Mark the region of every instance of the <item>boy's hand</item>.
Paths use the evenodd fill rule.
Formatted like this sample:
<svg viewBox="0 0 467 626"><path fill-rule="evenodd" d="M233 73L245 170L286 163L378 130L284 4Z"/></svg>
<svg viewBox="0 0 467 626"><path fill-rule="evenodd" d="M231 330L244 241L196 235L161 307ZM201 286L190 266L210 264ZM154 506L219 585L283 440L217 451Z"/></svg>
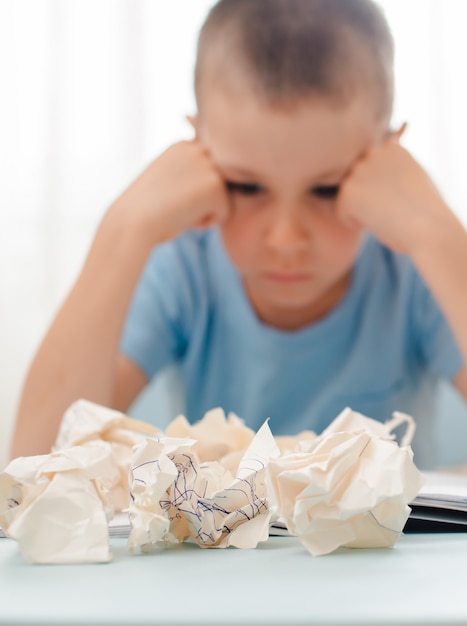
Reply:
<svg viewBox="0 0 467 626"><path fill-rule="evenodd" d="M115 210L127 211L142 224L146 233L157 243L173 238L184 231L194 227L206 227L219 222L227 217L229 210L229 197L222 179L212 163L206 151L197 140L179 142L171 146L150 164L147 168L114 203Z"/></svg>
<svg viewBox="0 0 467 626"><path fill-rule="evenodd" d="M426 235L429 230L450 222L453 216L425 171L410 154L400 145L397 137L391 136L382 144L371 149L354 167L342 185L337 201L337 212L344 221L357 224L373 233L381 242L397 252L408 254L414 253L419 243L426 243Z"/></svg>

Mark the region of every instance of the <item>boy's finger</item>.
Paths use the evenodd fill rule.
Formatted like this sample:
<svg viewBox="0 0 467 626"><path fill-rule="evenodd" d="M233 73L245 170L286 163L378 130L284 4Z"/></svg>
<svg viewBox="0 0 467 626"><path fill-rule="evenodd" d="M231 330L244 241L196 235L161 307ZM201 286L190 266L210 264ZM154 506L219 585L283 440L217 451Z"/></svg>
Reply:
<svg viewBox="0 0 467 626"><path fill-rule="evenodd" d="M208 228L217 224L219 224L227 219L230 212L230 207L228 203L224 202L219 203L219 208L214 212L208 214L197 220L194 226L201 229Z"/></svg>
<svg viewBox="0 0 467 626"><path fill-rule="evenodd" d="M337 211L337 215L342 224L344 224L347 228L352 229L356 229L361 228L361 224L358 219L357 219L353 216L347 213L342 211Z"/></svg>
<svg viewBox="0 0 467 626"><path fill-rule="evenodd" d="M227 193L225 198L224 196L224 202L219 206L221 207L219 213L218 218L219 222L223 222L224 221L230 216L232 209L232 203L230 198L229 197Z"/></svg>

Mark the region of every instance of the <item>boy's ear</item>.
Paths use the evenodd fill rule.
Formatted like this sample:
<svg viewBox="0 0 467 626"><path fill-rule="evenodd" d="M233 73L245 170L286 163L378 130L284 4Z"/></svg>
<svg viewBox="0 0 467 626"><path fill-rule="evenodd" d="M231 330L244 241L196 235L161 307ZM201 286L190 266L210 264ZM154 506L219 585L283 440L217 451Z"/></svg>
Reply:
<svg viewBox="0 0 467 626"><path fill-rule="evenodd" d="M198 120L196 115L186 115L186 119L195 132L195 138L198 139Z"/></svg>
<svg viewBox="0 0 467 626"><path fill-rule="evenodd" d="M390 130L388 134L389 136L398 141L401 139L405 132L407 128L407 122L403 122L401 126L398 130Z"/></svg>

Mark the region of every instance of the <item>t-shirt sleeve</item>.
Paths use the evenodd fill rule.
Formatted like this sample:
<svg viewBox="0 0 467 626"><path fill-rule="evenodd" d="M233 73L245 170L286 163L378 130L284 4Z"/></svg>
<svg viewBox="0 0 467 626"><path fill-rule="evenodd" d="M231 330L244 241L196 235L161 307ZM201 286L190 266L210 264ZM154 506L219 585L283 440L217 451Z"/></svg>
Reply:
<svg viewBox="0 0 467 626"><path fill-rule="evenodd" d="M434 297L423 281L416 275L414 290L414 322L419 354L429 369L438 376L452 380L465 364L464 359L448 322Z"/></svg>
<svg viewBox="0 0 467 626"><path fill-rule="evenodd" d="M120 343L120 351L140 367L149 379L168 364L175 362L183 356L188 340L188 321L192 316L193 305L191 284L194 278L187 274L187 264L181 241L172 241L157 247L152 251L136 287L128 312ZM196 270L193 263L188 267L193 274Z"/></svg>

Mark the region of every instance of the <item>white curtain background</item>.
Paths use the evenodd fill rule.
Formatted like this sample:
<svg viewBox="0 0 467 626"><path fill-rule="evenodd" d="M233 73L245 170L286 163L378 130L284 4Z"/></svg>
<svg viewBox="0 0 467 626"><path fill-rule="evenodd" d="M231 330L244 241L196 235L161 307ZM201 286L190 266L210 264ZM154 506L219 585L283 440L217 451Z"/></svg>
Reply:
<svg viewBox="0 0 467 626"><path fill-rule="evenodd" d="M11 427L21 385L34 351L81 267L99 219L113 199L151 159L174 141L191 135L184 116L193 112L192 75L197 32L213 0L0 0L0 467L4 465ZM409 122L404 142L428 170L455 211L467 224L467 187L462 166L465 158L467 94L464 63L467 56L465 29L467 6L466 0L381 0L395 37L397 49L396 73L397 85L394 125Z"/></svg>

